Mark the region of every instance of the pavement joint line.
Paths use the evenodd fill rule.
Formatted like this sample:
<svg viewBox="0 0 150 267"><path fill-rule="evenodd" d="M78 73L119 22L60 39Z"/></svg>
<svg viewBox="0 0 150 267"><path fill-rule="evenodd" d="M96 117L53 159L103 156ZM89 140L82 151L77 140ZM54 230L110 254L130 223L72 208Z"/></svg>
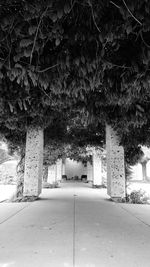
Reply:
<svg viewBox="0 0 150 267"><path fill-rule="evenodd" d="M1 222L0 221L0 225L1 225L9 220L19 213L23 210L31 205L33 203L31 203L26 206L22 208L7 218Z"/></svg>
<svg viewBox="0 0 150 267"><path fill-rule="evenodd" d="M75 238L76 226L75 222L76 224L76 196L78 196L74 194L73 197L74 202L73 200L73 207L74 205L73 210L73 267L75 267Z"/></svg>
<svg viewBox="0 0 150 267"><path fill-rule="evenodd" d="M150 227L150 224L147 223L142 220L134 214L126 209L122 207L120 208L124 210L125 210L125 211L131 215L131 216L135 218L146 226L149 227Z"/></svg>

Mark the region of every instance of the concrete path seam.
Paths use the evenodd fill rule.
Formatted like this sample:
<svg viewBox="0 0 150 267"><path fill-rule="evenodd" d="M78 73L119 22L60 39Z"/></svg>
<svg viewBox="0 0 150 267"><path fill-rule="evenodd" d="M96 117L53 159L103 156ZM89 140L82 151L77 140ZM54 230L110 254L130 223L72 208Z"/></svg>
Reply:
<svg viewBox="0 0 150 267"><path fill-rule="evenodd" d="M125 211L135 218L146 226L149 227L150 227L150 224L147 223L142 220L134 214L126 209L122 207L120 208L124 210L125 210Z"/></svg>
<svg viewBox="0 0 150 267"><path fill-rule="evenodd" d="M6 222L19 213L23 210L31 205L31 202L30 204L22 208L18 211L13 214L1 222L0 221L0 225L1 225Z"/></svg>
<svg viewBox="0 0 150 267"><path fill-rule="evenodd" d="M73 267L75 267L75 239L76 225L75 226L76 218L76 196L74 193L74 200L73 215Z"/></svg>

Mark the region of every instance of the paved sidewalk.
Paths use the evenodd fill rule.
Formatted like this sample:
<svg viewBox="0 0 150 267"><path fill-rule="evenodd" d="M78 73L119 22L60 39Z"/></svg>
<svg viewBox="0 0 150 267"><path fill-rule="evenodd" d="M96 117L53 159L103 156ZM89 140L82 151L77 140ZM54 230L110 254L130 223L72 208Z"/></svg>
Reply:
<svg viewBox="0 0 150 267"><path fill-rule="evenodd" d="M150 266L150 206L144 205L137 205L119 204L109 201L105 189L94 189L90 188L89 184L82 183L69 182L62 184L62 188L54 189L44 189L40 200L30 203L0 203L0 267L128 267L146 267Z"/></svg>
<svg viewBox="0 0 150 267"><path fill-rule="evenodd" d="M0 203L10 199L15 195L17 188L16 190L16 185L8 185L0 184Z"/></svg>

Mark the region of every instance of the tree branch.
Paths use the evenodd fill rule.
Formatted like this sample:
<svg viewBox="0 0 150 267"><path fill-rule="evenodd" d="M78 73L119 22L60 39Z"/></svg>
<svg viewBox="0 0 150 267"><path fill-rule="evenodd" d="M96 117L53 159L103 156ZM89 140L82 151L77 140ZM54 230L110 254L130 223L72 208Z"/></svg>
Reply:
<svg viewBox="0 0 150 267"><path fill-rule="evenodd" d="M37 27L36 32L34 39L33 45L30 57L30 64L31 66L33 55L33 53L34 51L37 38L37 37L39 30L42 20L43 17L46 12L47 12L48 8L48 6L44 12L43 12L41 16Z"/></svg>
<svg viewBox="0 0 150 267"><path fill-rule="evenodd" d="M37 71L38 73L42 73L47 71L59 65L60 64L55 64L55 65L48 67L42 70Z"/></svg>
<svg viewBox="0 0 150 267"><path fill-rule="evenodd" d="M43 88L40 88L45 95L51 100L50 96L47 94Z"/></svg>
<svg viewBox="0 0 150 267"><path fill-rule="evenodd" d="M112 66L124 69L130 69L131 67L126 66L122 65L118 65L108 61L106 61L112 65Z"/></svg>
<svg viewBox="0 0 150 267"><path fill-rule="evenodd" d="M93 10L93 7L90 1L89 0L89 5L91 8L93 21L95 26L100 33L101 33L101 32L96 22Z"/></svg>
<svg viewBox="0 0 150 267"><path fill-rule="evenodd" d="M146 43L145 39L144 41L142 30L140 33L140 35L142 40L146 47L147 46L149 49L150 47L150 45Z"/></svg>
<svg viewBox="0 0 150 267"><path fill-rule="evenodd" d="M142 23L136 18L128 7L125 1L126 0L122 0L125 6L130 14L134 19L134 21L135 19L137 23L138 22L142 27Z"/></svg>
<svg viewBox="0 0 150 267"><path fill-rule="evenodd" d="M119 6L115 3L112 1L109 2L112 4L119 9L120 9L120 6Z"/></svg>

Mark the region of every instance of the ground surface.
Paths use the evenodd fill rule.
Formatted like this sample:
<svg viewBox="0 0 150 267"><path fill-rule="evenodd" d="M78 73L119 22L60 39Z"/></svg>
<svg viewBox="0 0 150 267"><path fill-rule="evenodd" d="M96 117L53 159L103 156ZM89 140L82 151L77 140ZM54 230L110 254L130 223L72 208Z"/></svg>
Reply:
<svg viewBox="0 0 150 267"><path fill-rule="evenodd" d="M15 194L16 192L16 185L8 185L0 184L0 202L4 202L3 201L11 199Z"/></svg>
<svg viewBox="0 0 150 267"><path fill-rule="evenodd" d="M142 205L118 204L110 201L105 189L92 189L89 184L82 183L69 182L62 184L62 188L56 189L44 189L40 200L30 203L0 203L0 267L96 267L146 267L150 266L150 205Z"/></svg>

